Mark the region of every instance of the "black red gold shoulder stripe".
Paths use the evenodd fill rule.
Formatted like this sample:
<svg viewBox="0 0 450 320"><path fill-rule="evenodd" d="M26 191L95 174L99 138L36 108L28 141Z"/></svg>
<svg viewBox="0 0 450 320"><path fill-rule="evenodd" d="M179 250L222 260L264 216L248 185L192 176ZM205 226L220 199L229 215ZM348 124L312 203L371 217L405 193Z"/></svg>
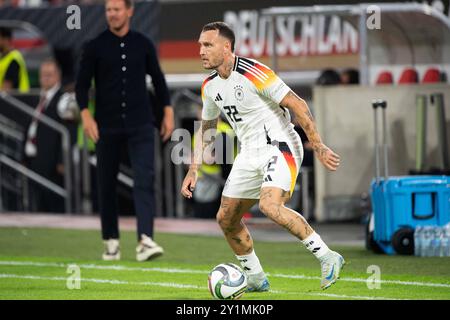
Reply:
<svg viewBox="0 0 450 320"><path fill-rule="evenodd" d="M217 73L219 72L215 71L209 75L203 82L201 88L201 93L202 99L204 94L203 91L204 93L204 88L207 83L213 79L219 74Z"/></svg>
<svg viewBox="0 0 450 320"><path fill-rule="evenodd" d="M250 80L254 84L258 90L262 90L271 85L275 81L277 77L271 69L264 65L254 60L249 59L240 57L236 69L236 71L240 73Z"/></svg>

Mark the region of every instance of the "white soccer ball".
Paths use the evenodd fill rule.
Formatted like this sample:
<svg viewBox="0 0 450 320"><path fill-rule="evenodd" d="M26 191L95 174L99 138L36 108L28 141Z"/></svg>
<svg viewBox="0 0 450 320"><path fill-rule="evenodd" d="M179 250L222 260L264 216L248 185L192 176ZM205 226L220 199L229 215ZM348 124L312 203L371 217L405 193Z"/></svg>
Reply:
<svg viewBox="0 0 450 320"><path fill-rule="evenodd" d="M243 295L247 288L247 277L240 267L234 264L230 263L224 263L220 264L213 268L208 277L208 286L211 293L214 298L219 299L231 300L238 299Z"/></svg>

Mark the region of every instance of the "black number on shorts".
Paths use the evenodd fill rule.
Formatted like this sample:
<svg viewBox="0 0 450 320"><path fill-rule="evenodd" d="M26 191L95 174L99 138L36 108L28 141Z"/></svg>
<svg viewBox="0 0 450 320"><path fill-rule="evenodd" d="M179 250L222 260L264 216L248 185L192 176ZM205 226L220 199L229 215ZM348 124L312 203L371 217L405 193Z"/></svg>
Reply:
<svg viewBox="0 0 450 320"><path fill-rule="evenodd" d="M227 114L230 120L234 122L238 122L243 120L238 116L239 114L236 108L237 107L233 105L231 106L224 106L224 109L227 110Z"/></svg>
<svg viewBox="0 0 450 320"><path fill-rule="evenodd" d="M271 169L271 165L275 165L277 161L278 157L279 156L273 156L269 162L268 164L267 171L267 172L274 171L275 171L275 168L272 167Z"/></svg>

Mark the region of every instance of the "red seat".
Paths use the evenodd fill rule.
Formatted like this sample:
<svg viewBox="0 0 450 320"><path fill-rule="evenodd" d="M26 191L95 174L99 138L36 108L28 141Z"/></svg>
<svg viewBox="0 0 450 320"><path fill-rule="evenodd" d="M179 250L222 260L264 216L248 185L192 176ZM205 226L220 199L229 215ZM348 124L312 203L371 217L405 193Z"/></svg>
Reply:
<svg viewBox="0 0 450 320"><path fill-rule="evenodd" d="M422 83L434 83L441 82L441 75L439 70L435 68L429 68L425 73L422 80Z"/></svg>
<svg viewBox="0 0 450 320"><path fill-rule="evenodd" d="M245 214L244 212L243 219L246 220L251 219L253 216L251 212L246 212Z"/></svg>
<svg viewBox="0 0 450 320"><path fill-rule="evenodd" d="M393 76L391 72L389 71L384 71L380 72L377 78L376 83L377 84L392 84L393 82Z"/></svg>
<svg viewBox="0 0 450 320"><path fill-rule="evenodd" d="M418 74L416 70L412 68L408 68L404 70L401 75L398 83L401 84L406 84L417 83L418 81Z"/></svg>

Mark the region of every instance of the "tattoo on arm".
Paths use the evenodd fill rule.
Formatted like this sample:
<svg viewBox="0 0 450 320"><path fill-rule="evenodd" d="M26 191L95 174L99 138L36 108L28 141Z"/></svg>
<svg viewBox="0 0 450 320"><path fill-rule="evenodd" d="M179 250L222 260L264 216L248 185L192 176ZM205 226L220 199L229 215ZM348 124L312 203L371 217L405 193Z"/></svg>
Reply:
<svg viewBox="0 0 450 320"><path fill-rule="evenodd" d="M323 148L321 138L319 134L313 117L308 106L304 100L299 97L292 91L290 91L283 100L285 101L283 107L286 107L292 110L294 117L295 122L302 127L306 134L314 150L320 154L324 152Z"/></svg>
<svg viewBox="0 0 450 320"><path fill-rule="evenodd" d="M209 129L216 129L217 127L218 119L215 119L211 120L202 120L202 129L203 133Z"/></svg>
<svg viewBox="0 0 450 320"><path fill-rule="evenodd" d="M194 156L194 162L192 162L196 165L201 165L203 162L203 155L205 148L206 148L214 141L212 140L205 141L203 138L204 138L204 134L207 130L212 129L217 129L218 118L213 120L202 120L201 126L199 130L197 132L195 141L198 141L195 145Z"/></svg>

